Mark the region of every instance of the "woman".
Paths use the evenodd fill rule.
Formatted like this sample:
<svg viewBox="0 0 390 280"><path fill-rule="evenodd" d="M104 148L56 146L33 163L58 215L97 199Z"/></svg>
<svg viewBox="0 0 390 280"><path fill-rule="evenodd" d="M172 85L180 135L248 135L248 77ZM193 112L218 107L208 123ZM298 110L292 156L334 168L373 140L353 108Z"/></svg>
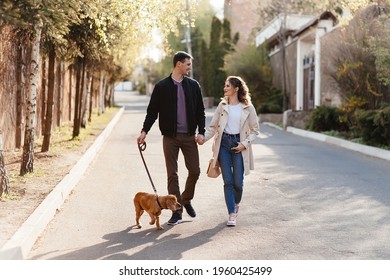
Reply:
<svg viewBox="0 0 390 280"><path fill-rule="evenodd" d="M229 76L226 80L224 87L224 97L219 104L209 125L206 129L205 136L203 141L198 141L199 145L214 137L213 149L214 167L218 159L221 168L224 185L224 192L225 200L229 216L227 222L227 226L235 226L239 207L243 192L243 184L244 174L247 175L254 167L253 154L251 144L259 133L259 129L258 118L255 109L250 100L249 91L247 85L240 77L234 76Z"/></svg>

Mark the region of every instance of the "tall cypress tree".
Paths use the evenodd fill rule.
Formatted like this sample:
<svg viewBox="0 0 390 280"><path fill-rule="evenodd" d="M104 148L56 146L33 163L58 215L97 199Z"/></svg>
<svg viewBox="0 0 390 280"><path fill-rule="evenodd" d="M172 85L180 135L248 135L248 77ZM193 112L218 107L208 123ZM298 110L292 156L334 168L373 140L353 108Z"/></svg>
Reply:
<svg viewBox="0 0 390 280"><path fill-rule="evenodd" d="M202 47L202 43L203 39L202 40L203 35L201 31L197 26L191 33L192 43L192 55L194 59L193 68L193 77L200 82L201 82L202 63L203 61Z"/></svg>
<svg viewBox="0 0 390 280"><path fill-rule="evenodd" d="M224 83L227 77L227 75L224 69L224 61L225 55L234 50L234 44L236 44L238 39L237 34L233 40L231 36L230 22L226 19L222 22L216 17L213 17L211 25L210 44L208 49L204 47L205 43L204 44L202 50L208 54L202 57L202 64L203 66L201 78L204 88L204 92L206 96L214 97L217 103L223 95L223 91Z"/></svg>
<svg viewBox="0 0 390 280"><path fill-rule="evenodd" d="M208 95L217 98L221 96L221 87L217 85L221 80L221 69L224 63L223 58L223 52L221 43L222 33L222 23L217 17L213 17L211 27L210 39L210 43L208 53L208 60L209 66L207 72L208 79L206 86L206 91Z"/></svg>
<svg viewBox="0 0 390 280"><path fill-rule="evenodd" d="M201 69L200 74L199 81L202 87L202 92L204 96L211 96L208 91L209 76L208 75L209 65L210 65L208 57L208 48L205 40L202 40L201 45L200 52L201 50Z"/></svg>

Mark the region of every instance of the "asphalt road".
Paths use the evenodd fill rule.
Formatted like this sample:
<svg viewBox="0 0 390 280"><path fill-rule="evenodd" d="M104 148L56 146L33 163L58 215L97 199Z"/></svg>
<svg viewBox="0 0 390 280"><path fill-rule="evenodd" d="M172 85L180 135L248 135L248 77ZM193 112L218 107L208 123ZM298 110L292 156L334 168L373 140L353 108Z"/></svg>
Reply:
<svg viewBox="0 0 390 280"><path fill-rule="evenodd" d="M35 244L29 255L29 259L92 260L100 259L121 260L233 260L237 259L258 260L390 260L390 162L373 158L329 144L297 136L287 132L262 125L260 138L254 143L255 170L245 177L244 193L236 228L226 227L227 212L224 201L222 179L210 179L205 174L211 151L211 141L199 147L202 173L198 182L193 205L198 215L194 219L183 213L183 223L173 227L166 224L171 214L167 209L163 211L160 220L164 230L158 230L148 224L149 219L145 213L141 220L144 226L141 230L135 227L133 196L139 191L154 192L142 162L136 142L145 114L148 97L130 93L116 93L116 103L125 106L125 111L94 161L61 209ZM159 194L166 194L166 177L162 149L162 140L156 123L147 137L147 146L144 156ZM179 161L180 182L183 186L186 173L181 155ZM208 121L213 112L208 110Z"/></svg>

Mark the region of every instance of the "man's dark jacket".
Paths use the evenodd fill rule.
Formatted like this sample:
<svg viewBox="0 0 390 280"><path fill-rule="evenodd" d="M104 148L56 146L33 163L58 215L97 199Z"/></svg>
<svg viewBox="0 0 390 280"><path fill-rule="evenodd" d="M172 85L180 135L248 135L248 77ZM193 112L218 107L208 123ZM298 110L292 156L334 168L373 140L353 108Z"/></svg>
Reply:
<svg viewBox="0 0 390 280"><path fill-rule="evenodd" d="M177 132L177 87L174 83L171 75L159 81L155 86L147 109L147 113L142 130L148 133L157 118L159 118L159 127L162 135L171 137L175 137ZM185 97L188 131L189 135L194 135L196 132L197 127L198 129L198 133L204 135L205 129L205 110L200 86L197 81L186 76L184 76L182 83Z"/></svg>

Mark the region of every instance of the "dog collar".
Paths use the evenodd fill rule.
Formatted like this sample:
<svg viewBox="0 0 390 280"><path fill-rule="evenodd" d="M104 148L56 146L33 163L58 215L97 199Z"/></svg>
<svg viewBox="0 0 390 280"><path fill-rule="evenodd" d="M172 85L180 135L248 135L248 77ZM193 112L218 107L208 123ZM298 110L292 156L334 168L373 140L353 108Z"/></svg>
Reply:
<svg viewBox="0 0 390 280"><path fill-rule="evenodd" d="M160 203L158 198L158 194L156 197L157 203L162 210L163 208Z"/></svg>

